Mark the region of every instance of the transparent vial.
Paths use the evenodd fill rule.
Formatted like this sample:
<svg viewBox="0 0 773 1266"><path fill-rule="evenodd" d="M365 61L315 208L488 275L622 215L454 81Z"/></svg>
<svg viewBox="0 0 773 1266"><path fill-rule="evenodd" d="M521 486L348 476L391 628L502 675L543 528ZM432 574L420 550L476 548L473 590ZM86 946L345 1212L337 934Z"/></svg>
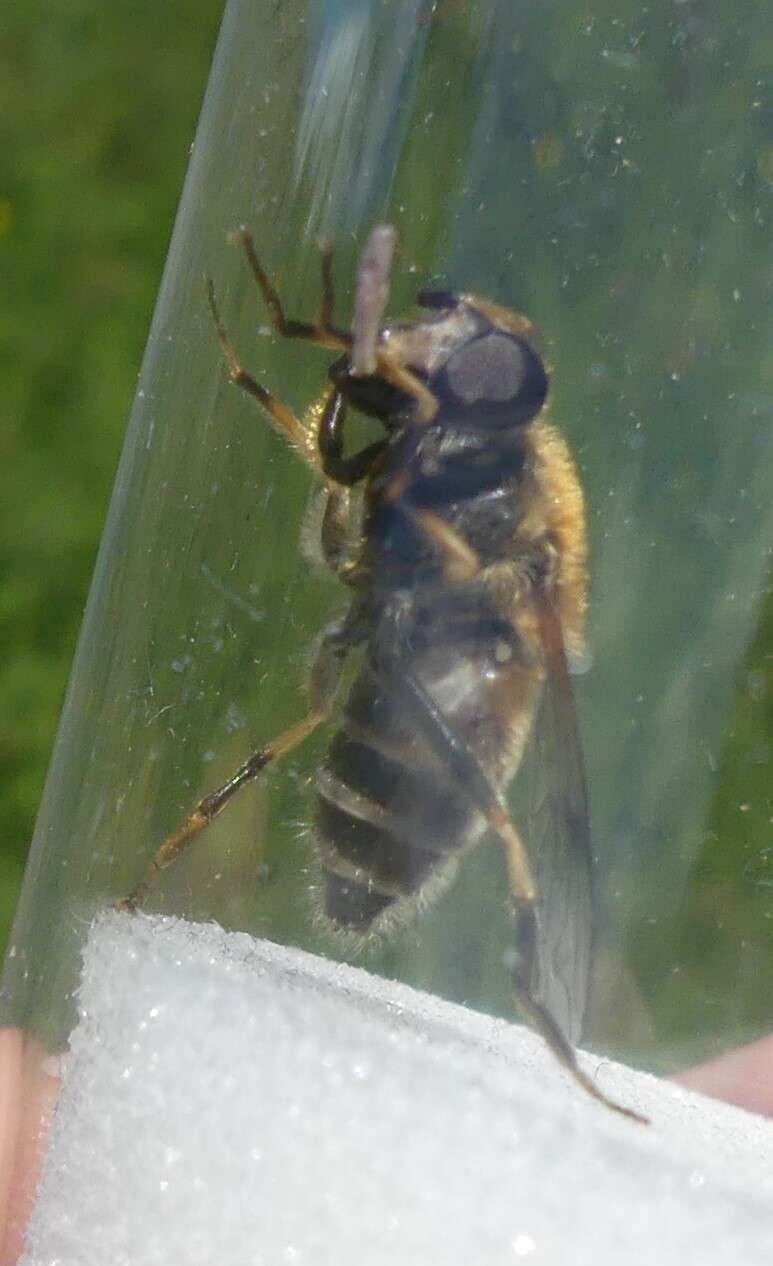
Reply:
<svg viewBox="0 0 773 1266"><path fill-rule="evenodd" d="M770 951L764 666L772 446L766 415L770 336L764 265L770 166L754 51L770 33L768 16L700 18L684 5L667 19L631 8L611 21L582 17L570 1L546 9L403 2L339 7L229 3L178 217L3 978L0 1018L20 1101L18 1136L32 1137L56 1092L56 1065L75 1025L82 950L95 917L132 893L155 851L201 798L305 714L305 673L318 631L347 604L336 578L310 565L307 546L319 532L318 486L247 394L233 389L205 288L211 276L224 329L250 375L302 418L325 385L332 352L276 336L263 294L229 237L244 223L289 315L312 321L320 306L320 239L332 241L337 320L348 329L360 248L375 221L397 226L389 314L412 313L417 290L428 285L473 293L528 314L538 327L552 380L550 411L578 460L588 511L591 567L588 655L572 663L590 793L595 897L593 990L586 1040L656 1071L672 1072L766 1033ZM329 729L245 790L148 892L144 907L345 960L500 1017L511 1017L513 923L505 857L489 838L466 857L455 880L408 927L354 949L317 918L320 862L308 827ZM374 442L379 430L364 418L353 426L355 448ZM737 71L732 87L711 69L731 57ZM745 737L741 757L727 749L731 725ZM529 790L513 789L514 820ZM705 153L695 158L695 117Z"/></svg>

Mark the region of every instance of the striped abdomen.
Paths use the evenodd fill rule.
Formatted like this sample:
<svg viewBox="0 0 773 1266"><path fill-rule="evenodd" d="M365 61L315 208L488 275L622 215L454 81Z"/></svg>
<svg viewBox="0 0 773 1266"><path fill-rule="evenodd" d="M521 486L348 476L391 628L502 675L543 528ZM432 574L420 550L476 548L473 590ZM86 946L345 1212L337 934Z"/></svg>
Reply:
<svg viewBox="0 0 773 1266"><path fill-rule="evenodd" d="M481 837L485 822L467 795L402 711L399 695L388 691L366 665L355 682L318 778L317 834L325 880L325 914L337 927L365 931L398 901L411 899ZM461 656L445 647L412 667L454 728L473 751L498 790L505 788L516 769L531 716L535 683L533 672L515 664L501 665L490 659L487 648Z"/></svg>

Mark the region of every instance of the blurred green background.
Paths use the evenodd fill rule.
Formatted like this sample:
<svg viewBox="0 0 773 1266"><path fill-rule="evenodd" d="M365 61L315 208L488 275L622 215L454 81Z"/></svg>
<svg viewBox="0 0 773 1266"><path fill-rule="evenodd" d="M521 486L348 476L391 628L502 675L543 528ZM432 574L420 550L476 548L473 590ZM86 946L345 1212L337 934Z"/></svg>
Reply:
<svg viewBox="0 0 773 1266"><path fill-rule="evenodd" d="M4 5L0 22L0 517L2 650L0 664L0 948L6 943L129 411L222 11L221 0L140 0L130 5L108 6L93 0L55 0L50 4Z"/></svg>
<svg viewBox="0 0 773 1266"><path fill-rule="evenodd" d="M704 664L707 694L736 668L736 694L722 743L705 740L713 787L711 811L673 837L656 821L685 790L678 778L667 786L672 753L654 724L639 741L635 708L656 641L682 651L713 615L691 604L709 570L714 582L758 510L750 476L711 480L733 442L725 417L770 431L769 228L773 199L773 18L758 5L659 0L645 26L634 0L587 5L580 0L520 8L517 36L490 54L491 113L475 79L476 54L462 0L444 0L426 11L435 16L427 66L393 190L406 260L428 256L439 231L431 208L440 209L468 278L498 299L528 303L560 354L555 406L576 444L590 494L592 532L608 563L605 597L596 588L594 644L608 696L589 746L597 767L607 766L621 808L601 842L620 857L621 891L630 883L627 952L650 1006L671 1033L712 1032L742 1040L769 1024L773 982L772 601L763 593L743 596L758 630L741 663ZM44 10L23 6L2 16L0 215L3 331L0 392L3 495L3 651L0 684L1 782L0 939L7 935L214 44L220 1L135 5L124 11L62 0ZM641 742L652 777L649 795L625 784L617 756ZM319 211L336 167L322 149L308 203ZM649 532L655 537L649 570L625 571ZM681 850L687 880L670 885L668 863ZM614 991L610 991L602 1027L614 1036ZM308 5L321 22L347 5ZM630 522L609 500L630 493ZM455 66L458 92L450 98L444 69ZM521 188L532 222L516 222ZM595 777L596 807L611 798ZM702 732L688 735L703 762ZM740 529L726 512L738 499ZM406 269L395 285L406 298Z"/></svg>

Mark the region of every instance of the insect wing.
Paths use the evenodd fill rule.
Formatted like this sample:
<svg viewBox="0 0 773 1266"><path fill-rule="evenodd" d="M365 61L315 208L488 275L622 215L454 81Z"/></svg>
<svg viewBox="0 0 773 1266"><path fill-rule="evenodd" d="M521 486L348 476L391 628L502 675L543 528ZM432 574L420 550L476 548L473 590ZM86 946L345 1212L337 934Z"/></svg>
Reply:
<svg viewBox="0 0 773 1266"><path fill-rule="evenodd" d="M559 617L547 597L540 599L538 616L545 657L546 677L524 770L527 789L527 836L532 854L538 894L537 937L530 987L533 997L551 1014L572 1046L580 1040L588 993L592 932L591 851L587 791L577 717Z"/></svg>

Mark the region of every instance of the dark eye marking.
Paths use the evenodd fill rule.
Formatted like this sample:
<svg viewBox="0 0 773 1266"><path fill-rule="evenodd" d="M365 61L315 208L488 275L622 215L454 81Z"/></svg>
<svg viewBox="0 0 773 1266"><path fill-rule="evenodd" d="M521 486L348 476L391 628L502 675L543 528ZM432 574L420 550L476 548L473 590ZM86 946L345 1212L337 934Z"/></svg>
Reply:
<svg viewBox="0 0 773 1266"><path fill-rule="evenodd" d="M495 331L464 344L451 356L445 367L449 386L458 399L467 404L483 401L503 402L514 399L520 393L528 372L526 352L521 342L510 336Z"/></svg>

